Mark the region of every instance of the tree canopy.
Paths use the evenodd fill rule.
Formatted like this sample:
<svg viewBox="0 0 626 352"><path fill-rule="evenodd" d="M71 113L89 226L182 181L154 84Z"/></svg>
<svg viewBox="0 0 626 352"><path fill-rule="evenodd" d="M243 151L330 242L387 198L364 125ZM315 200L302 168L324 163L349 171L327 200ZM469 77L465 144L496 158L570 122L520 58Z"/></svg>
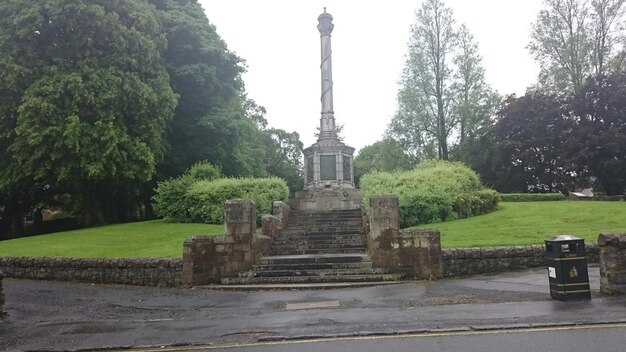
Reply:
<svg viewBox="0 0 626 352"><path fill-rule="evenodd" d="M301 167L298 152L301 148L298 134L266 127L263 108L247 97L241 75L245 69L243 60L230 51L196 0L17 0L0 2L0 208L1 212L0 231L20 232L23 213L35 207L58 205L88 224L119 221L138 216L149 216L151 195L158 181L181 174L195 163L205 160L217 166L228 176L260 176L275 175L295 181Z"/></svg>
<svg viewBox="0 0 626 352"><path fill-rule="evenodd" d="M624 0L544 0L544 5L532 27L531 35L532 39L528 47L532 55L541 66L539 87L553 94L570 95L578 93L583 87L587 79L593 75L602 76L623 70L625 51L621 44L625 38L624 27Z"/></svg>
<svg viewBox="0 0 626 352"><path fill-rule="evenodd" d="M397 112L388 126L386 136L398 142L415 159L420 160L432 158L449 159L451 146L475 135L480 128L486 124L490 125L499 98L491 90L485 81L481 58L478 52L478 46L466 26L456 26L452 11L442 0L425 0L416 15L416 21L411 30L406 61L400 83Z"/></svg>

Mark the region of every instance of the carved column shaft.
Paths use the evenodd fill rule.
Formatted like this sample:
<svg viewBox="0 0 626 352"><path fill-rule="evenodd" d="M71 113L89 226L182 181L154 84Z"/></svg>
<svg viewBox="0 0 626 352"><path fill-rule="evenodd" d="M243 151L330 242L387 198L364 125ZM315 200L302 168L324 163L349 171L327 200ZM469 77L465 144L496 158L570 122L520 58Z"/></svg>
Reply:
<svg viewBox="0 0 626 352"><path fill-rule="evenodd" d="M331 34L334 26L332 23L332 16L325 11L318 18L318 30L320 31L321 47L321 63L320 67L321 73L321 103L322 107L320 123L320 130L319 139L337 138L335 127L335 123L333 105L333 92L332 69L332 61Z"/></svg>

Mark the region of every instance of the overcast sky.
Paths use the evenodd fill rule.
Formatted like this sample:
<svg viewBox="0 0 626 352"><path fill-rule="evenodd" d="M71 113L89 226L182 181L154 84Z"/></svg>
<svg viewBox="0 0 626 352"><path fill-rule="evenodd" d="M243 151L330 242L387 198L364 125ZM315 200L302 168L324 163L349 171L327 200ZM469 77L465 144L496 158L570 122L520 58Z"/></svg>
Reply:
<svg viewBox="0 0 626 352"><path fill-rule="evenodd" d="M344 131L345 143L358 149L379 140L395 112L399 78L403 67L411 26L415 21L415 13L422 1L323 0L199 0L209 19L230 49L247 62L247 72L243 77L248 95L267 110L266 117L271 127L298 132L306 148L316 141L314 135L320 119L320 40L317 28L317 18L324 8L333 16L335 25L332 35L334 98L335 122L345 125ZM452 8L458 24L465 23L478 42L486 73L487 82L501 94L524 94L527 87L536 81L538 68L527 51L531 23L535 21L542 0L447 0L446 4Z"/></svg>

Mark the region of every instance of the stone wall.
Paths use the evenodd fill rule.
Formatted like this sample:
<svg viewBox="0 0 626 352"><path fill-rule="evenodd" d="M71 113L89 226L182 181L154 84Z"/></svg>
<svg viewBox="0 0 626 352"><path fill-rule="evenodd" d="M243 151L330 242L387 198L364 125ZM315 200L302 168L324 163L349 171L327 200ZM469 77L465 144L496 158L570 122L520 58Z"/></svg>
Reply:
<svg viewBox="0 0 626 352"><path fill-rule="evenodd" d="M2 285L2 281L4 277L2 270L0 270L0 318L1 320L4 315L4 297Z"/></svg>
<svg viewBox="0 0 626 352"><path fill-rule="evenodd" d="M269 236L256 234L256 204L250 200L230 200L225 203L225 234L221 236L192 236L185 240L183 247L183 269L181 280L182 286L191 286L220 283L222 277L236 277L239 272L251 269L255 258L268 252L271 241ZM270 218L265 217L265 226L268 231L277 226L278 217Z"/></svg>
<svg viewBox="0 0 626 352"><path fill-rule="evenodd" d="M168 287L177 286L180 281L182 270L182 262L180 258L166 259L142 258L116 258L112 259L90 258L58 258L36 257L1 257L0 262L0 268L4 273L6 277L21 279L71 281L104 284L115 284Z"/></svg>
<svg viewBox="0 0 626 352"><path fill-rule="evenodd" d="M600 251L600 292L608 294L626 294L626 233L601 233L598 238L598 244Z"/></svg>
<svg viewBox="0 0 626 352"><path fill-rule="evenodd" d="M398 199L395 195L370 196L370 208L367 217L369 221L368 238L368 249L374 267L386 268L395 273L402 273L407 277L426 279L471 275L546 266L546 254L544 245L506 247L441 249L438 230L432 229L414 229L400 230L398 216ZM586 244L587 263L595 263L599 262L599 250L597 244Z"/></svg>
<svg viewBox="0 0 626 352"><path fill-rule="evenodd" d="M442 249L442 253L444 270L444 277L462 276L504 271L519 270L529 268L546 266L546 257L545 246L541 245L534 245L530 246L498 247ZM598 245L592 243L586 245L586 249L587 263L597 263L599 259L599 252Z"/></svg>
<svg viewBox="0 0 626 352"><path fill-rule="evenodd" d="M408 278L427 279L443 278L443 267L440 242L440 233L434 229L409 229L400 231L398 219L398 197L391 195L387 196L376 196L370 197L370 209L367 217L369 221L368 238L368 250L374 267L386 268L393 273L399 273Z"/></svg>

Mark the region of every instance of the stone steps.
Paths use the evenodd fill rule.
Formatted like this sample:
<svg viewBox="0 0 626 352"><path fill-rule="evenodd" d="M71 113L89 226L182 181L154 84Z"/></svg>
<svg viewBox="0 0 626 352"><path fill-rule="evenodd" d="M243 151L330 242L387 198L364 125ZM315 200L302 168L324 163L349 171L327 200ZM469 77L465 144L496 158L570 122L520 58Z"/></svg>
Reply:
<svg viewBox="0 0 626 352"><path fill-rule="evenodd" d="M378 268L374 268L370 267L353 268L341 269L337 268L325 269L302 269L302 268L283 270L268 270L256 271L252 270L247 272L243 272L239 274L239 278L256 277L273 277L296 276L317 276L324 277L352 275L378 275L387 274L386 270Z"/></svg>
<svg viewBox="0 0 626 352"><path fill-rule="evenodd" d="M367 262L371 263L369 256L365 254L356 254L331 254L309 255L305 255L293 256L289 255L277 256L268 256L259 258L256 264L261 265L284 264L291 264L295 265L317 263L358 263Z"/></svg>
<svg viewBox="0 0 626 352"><path fill-rule="evenodd" d="M322 276L290 276L268 277L225 278L222 279L222 284L232 285L255 284L269 284L280 283L284 284L303 283L319 283L342 282L372 282L395 281L400 280L400 276L395 274L370 274L368 275L344 275Z"/></svg>
<svg viewBox="0 0 626 352"><path fill-rule="evenodd" d="M297 242L306 241L304 242L332 241L340 242L344 241L348 241L366 239L366 235L362 233L350 232L340 233L336 234L328 233L297 234L285 235L278 235L273 239L273 243L291 242L292 241Z"/></svg>
<svg viewBox="0 0 626 352"><path fill-rule="evenodd" d="M367 253L367 247L356 247L334 248L320 247L322 248L309 247L301 249L294 248L290 249L271 249L269 254L273 256L290 255L320 254L339 254L362 253Z"/></svg>
<svg viewBox="0 0 626 352"><path fill-rule="evenodd" d="M329 233L327 234L336 233L363 233L363 228L362 224L357 226L310 226L292 227L288 227L282 231L282 235L303 235L315 233Z"/></svg>
<svg viewBox="0 0 626 352"><path fill-rule="evenodd" d="M367 253L367 239L364 231L360 209L352 210L318 211L302 211L292 210L286 227L273 239L270 249L270 256L259 258L251 270L240 273L238 278L222 278L222 284L229 285L318 284L322 283L379 282L400 280L400 276L388 274L386 270L372 267L372 263Z"/></svg>
<svg viewBox="0 0 626 352"><path fill-rule="evenodd" d="M259 264L255 265L255 269L261 271L275 271L286 270L290 271L307 270L318 270L341 269L356 269L371 268L372 266L371 262L365 261L366 262L344 263L317 263L281 264Z"/></svg>
<svg viewBox="0 0 626 352"><path fill-rule="evenodd" d="M354 239L340 241L336 240L332 240L308 241L304 240L294 241L295 240L281 242L273 244L271 248L273 250L303 249L310 248L314 248L321 249L326 248L331 249L352 247L359 248L367 245L366 240L362 238L352 238Z"/></svg>

